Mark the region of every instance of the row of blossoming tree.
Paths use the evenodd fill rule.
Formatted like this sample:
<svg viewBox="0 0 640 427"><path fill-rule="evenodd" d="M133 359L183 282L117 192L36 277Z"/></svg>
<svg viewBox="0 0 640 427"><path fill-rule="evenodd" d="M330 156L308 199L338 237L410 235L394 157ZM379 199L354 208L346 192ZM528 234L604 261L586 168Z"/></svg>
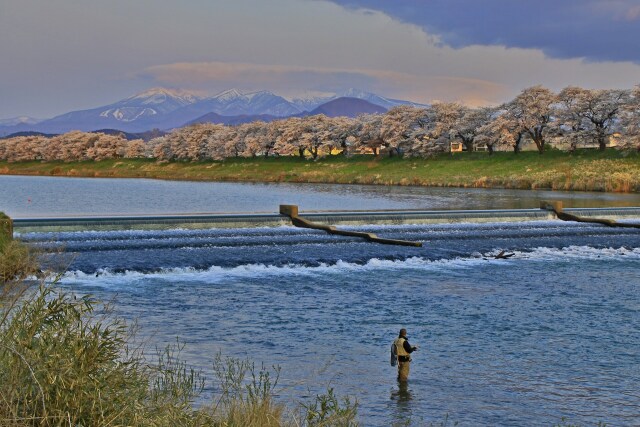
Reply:
<svg viewBox="0 0 640 427"><path fill-rule="evenodd" d="M177 129L166 135L146 142L141 140L128 141L122 136L73 131L56 137L30 136L0 140L0 159L9 161L50 160L74 161L125 158L154 158L160 160L220 160L236 157L279 156L295 156L316 158L339 153L345 155L369 153L376 155L384 152L391 156L426 157L449 150L453 143L463 144L468 152L483 146L490 154L499 149L519 152L525 143L533 143L541 155L549 144L571 151L582 146L592 146L604 150L615 134L617 149L640 150L640 85L630 90L591 90L569 86L557 94L539 85L524 90L513 100L498 107L471 108L455 103L436 103L426 108L400 106L378 115L364 115L354 119L342 117L330 118L323 115L287 118L267 123L259 121L235 126L200 124Z"/></svg>

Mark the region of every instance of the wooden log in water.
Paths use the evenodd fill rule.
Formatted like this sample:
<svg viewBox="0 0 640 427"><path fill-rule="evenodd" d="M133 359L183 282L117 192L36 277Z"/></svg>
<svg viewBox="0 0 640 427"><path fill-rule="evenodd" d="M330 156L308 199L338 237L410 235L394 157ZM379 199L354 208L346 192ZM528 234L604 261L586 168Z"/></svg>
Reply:
<svg viewBox="0 0 640 427"><path fill-rule="evenodd" d="M581 217L568 213L563 210L563 205L561 201L551 202L541 201L540 208L543 209L553 211L560 220L565 221L571 221L583 223L593 223L602 224L610 227L633 228L640 228L640 224L622 223L613 220L600 218L591 218Z"/></svg>
<svg viewBox="0 0 640 427"><path fill-rule="evenodd" d="M280 205L280 213L290 217L294 226L312 229L323 230L329 234L363 238L369 241L382 244L407 246L422 247L422 243L395 239L380 238L376 234L363 232L340 230L333 226L315 223L298 216L298 206L294 205Z"/></svg>

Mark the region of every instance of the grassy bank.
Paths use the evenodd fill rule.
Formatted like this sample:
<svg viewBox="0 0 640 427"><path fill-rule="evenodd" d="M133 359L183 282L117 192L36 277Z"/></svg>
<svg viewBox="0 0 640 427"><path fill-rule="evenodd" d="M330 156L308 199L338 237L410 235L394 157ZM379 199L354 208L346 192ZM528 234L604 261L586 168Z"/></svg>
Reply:
<svg viewBox="0 0 640 427"><path fill-rule="evenodd" d="M432 159L375 158L371 156L357 156L350 158L335 156L313 161L294 157L268 158L240 158L213 162L159 162L147 159L126 159L78 162L0 162L0 174L58 176L140 178L216 181L262 182L298 182L459 187L531 189L625 192L640 192L640 154L624 154L613 150L604 152L585 150L571 155L563 152L550 151L542 155L532 152L514 153L497 153L491 157L484 153L461 153L454 155L445 155Z"/></svg>

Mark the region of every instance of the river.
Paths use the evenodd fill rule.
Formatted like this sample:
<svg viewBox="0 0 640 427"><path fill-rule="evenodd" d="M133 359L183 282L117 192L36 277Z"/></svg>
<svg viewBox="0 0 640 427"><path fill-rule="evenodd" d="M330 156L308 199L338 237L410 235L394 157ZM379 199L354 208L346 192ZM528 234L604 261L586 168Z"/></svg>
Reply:
<svg viewBox="0 0 640 427"><path fill-rule="evenodd" d="M383 237L423 241L423 248L387 246L285 226L253 228L28 232L18 236L40 248L63 247L70 258L69 270L60 284L65 289L114 301L117 313L127 319L137 319L144 337L153 345L163 346L179 336L186 346L183 356L210 376L212 360L216 352L282 366L278 398L288 402L302 401L333 386L338 394L358 397L360 421L365 425L385 425L406 421L413 425L448 420L464 425L555 425L562 417L579 424L640 425L640 231L554 221L531 221L522 223L363 225L343 228L371 231ZM0 177L0 209L19 217L104 214L274 211L278 203L297 203L309 209L474 209L536 207L541 198L559 200L570 206L640 205L637 195L313 185L216 184L143 180L106 180L16 177ZM388 359L389 346L401 327L408 328L410 341L418 346L408 384L400 387ZM505 261L492 258L502 249L515 255Z"/></svg>

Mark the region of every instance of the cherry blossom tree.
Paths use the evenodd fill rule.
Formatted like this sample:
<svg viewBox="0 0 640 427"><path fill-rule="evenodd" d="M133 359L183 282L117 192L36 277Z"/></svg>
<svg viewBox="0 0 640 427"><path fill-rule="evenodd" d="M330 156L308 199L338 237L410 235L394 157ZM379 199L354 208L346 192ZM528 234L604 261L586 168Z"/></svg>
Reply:
<svg viewBox="0 0 640 427"><path fill-rule="evenodd" d="M486 144L486 141L478 141L477 138L480 132L481 128L491 122L495 113L495 109L487 107L477 108L471 108L463 107L461 110L462 113L459 117L453 124L451 134L454 138L460 139L469 152L475 151L475 147L477 143L482 143ZM490 155L493 149L487 146Z"/></svg>
<svg viewBox="0 0 640 427"><path fill-rule="evenodd" d="M297 117L293 117L277 121L281 133L277 139L274 149L279 155L292 155L296 153L303 159L305 155L305 146L303 141L301 140L304 129L302 125L302 119Z"/></svg>
<svg viewBox="0 0 640 427"><path fill-rule="evenodd" d="M519 151L519 146L522 136L522 132L517 132L513 127L513 123L508 120L504 114L500 114L477 129L475 139L477 143L483 143L487 148L488 154L492 155L497 148L502 147L512 147L517 155Z"/></svg>
<svg viewBox="0 0 640 427"><path fill-rule="evenodd" d="M535 86L524 90L513 100L505 105L505 118L511 122L510 126L512 126L517 132L521 131L530 137L535 144L540 154L543 154L545 149L545 138L549 132L550 124L552 123L554 112L554 106L557 101L557 96L550 90L541 86Z"/></svg>
<svg viewBox="0 0 640 427"><path fill-rule="evenodd" d="M625 150L632 150L640 152L640 84L631 90L626 103L623 109L621 116L621 127L624 131L624 132L618 145L618 149Z"/></svg>
<svg viewBox="0 0 640 427"><path fill-rule="evenodd" d="M592 90L575 87L567 87L559 95L563 107L564 119L575 134L580 138L590 139L597 143L600 150L605 150L614 124L619 118L622 109L626 104L629 98L629 91L621 90Z"/></svg>
<svg viewBox="0 0 640 427"><path fill-rule="evenodd" d="M356 132L357 150L361 153L366 153L370 152L375 156L377 156L384 143L381 134L383 116L378 114L366 114L358 117L358 124L356 127Z"/></svg>

